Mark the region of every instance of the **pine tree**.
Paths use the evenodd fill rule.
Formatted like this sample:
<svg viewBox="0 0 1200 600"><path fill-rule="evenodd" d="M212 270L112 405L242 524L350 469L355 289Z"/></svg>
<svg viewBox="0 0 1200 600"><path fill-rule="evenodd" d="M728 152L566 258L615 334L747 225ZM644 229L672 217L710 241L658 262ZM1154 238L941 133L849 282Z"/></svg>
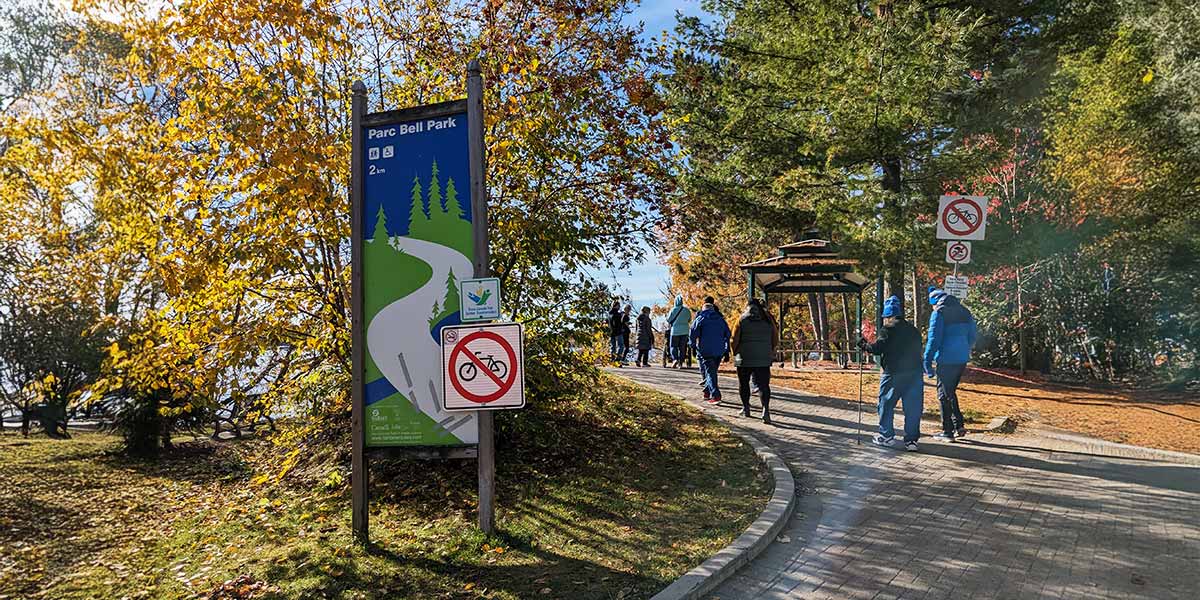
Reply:
<svg viewBox="0 0 1200 600"><path fill-rule="evenodd" d="M453 179L448 177L445 199L446 213L457 221L463 220L464 214L462 207L458 200L456 187Z"/></svg>
<svg viewBox="0 0 1200 600"><path fill-rule="evenodd" d="M372 239L373 239L376 244L387 244L389 240L389 236L386 227L386 216L382 204L381 204L377 213L376 222Z"/></svg>
<svg viewBox="0 0 1200 600"><path fill-rule="evenodd" d="M439 181L439 172L436 160L434 160L432 166L432 174L428 197L428 214L432 220L437 220L438 212L445 214L445 206L441 191L441 185Z"/></svg>
<svg viewBox="0 0 1200 600"><path fill-rule="evenodd" d="M424 234L427 229L427 223L428 217L422 199L422 188L419 180L419 176L414 175L412 192L411 197L411 208L408 235L411 237L418 237Z"/></svg>
<svg viewBox="0 0 1200 600"><path fill-rule="evenodd" d="M446 281L446 293L443 305L444 310L456 310L461 307L458 286L455 275L452 269L448 273Z"/></svg>
<svg viewBox="0 0 1200 600"><path fill-rule="evenodd" d="M442 309L437 301L435 301L432 307L431 315L428 321L429 325L432 327L438 323L439 319Z"/></svg>

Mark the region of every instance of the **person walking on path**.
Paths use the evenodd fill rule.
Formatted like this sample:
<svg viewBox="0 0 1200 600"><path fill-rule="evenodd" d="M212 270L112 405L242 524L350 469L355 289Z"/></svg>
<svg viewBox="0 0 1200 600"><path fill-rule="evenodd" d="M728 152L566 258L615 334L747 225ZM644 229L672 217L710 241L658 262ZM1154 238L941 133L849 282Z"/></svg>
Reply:
<svg viewBox="0 0 1200 600"><path fill-rule="evenodd" d="M965 421L959 406L956 390L964 371L977 335L976 321L970 311L962 305L958 298L933 286L929 286L929 302L934 307L929 322L928 336L923 359L924 373L930 377L937 376L937 393L941 411L943 432L934 436L938 440L953 442L958 437L966 436Z"/></svg>
<svg viewBox="0 0 1200 600"><path fill-rule="evenodd" d="M638 352L636 362L636 366L649 367L649 354L654 344L654 331L650 315L650 307L643 307L637 319L637 348Z"/></svg>
<svg viewBox="0 0 1200 600"><path fill-rule="evenodd" d="M630 341L632 330L632 305L626 305L621 315L621 344L620 363L628 363L628 353L631 347Z"/></svg>
<svg viewBox="0 0 1200 600"><path fill-rule="evenodd" d="M610 358L614 361L620 361L622 354L620 351L620 345L622 330L621 308L619 299L614 301L609 311L608 321L610 344Z"/></svg>
<svg viewBox="0 0 1200 600"><path fill-rule="evenodd" d="M918 451L917 442L920 436L920 420L923 412L922 345L921 335L914 325L904 319L902 302L897 296L891 296L885 301L882 313L883 325L875 342L871 343L864 338L858 341L859 348L876 355L880 355L882 372L879 387L878 413L879 421L878 432L874 434L872 440L876 445L891 447L895 444L894 413L897 401L901 402L904 414L904 446L907 451Z"/></svg>
<svg viewBox="0 0 1200 600"><path fill-rule="evenodd" d="M693 344L697 348L705 379L705 400L711 404L718 404L721 399L721 392L718 386L718 374L719 366L729 350L730 330L724 318L709 297L700 313L692 324L690 338Z"/></svg>
<svg viewBox="0 0 1200 600"><path fill-rule="evenodd" d="M770 396L770 370L778 345L777 329L758 299L750 299L746 310L739 319L732 336L731 347L738 377L740 398L742 405L742 416L751 417L749 400L751 395L750 382L752 376L757 386L763 411L762 423L771 424L769 408Z"/></svg>
<svg viewBox="0 0 1200 600"><path fill-rule="evenodd" d="M689 329L691 318L691 310L684 306L682 295L677 295L672 309L667 316L670 339L670 354L673 361L672 368L680 368L686 358Z"/></svg>
<svg viewBox="0 0 1200 600"><path fill-rule="evenodd" d="M693 341L688 345L691 350L691 354L695 355L698 360L698 368L700 375L699 387L703 388L707 388L708 382L704 361L700 357L700 353L698 348ZM713 309L720 315L720 310L715 303L715 299L711 296L704 297L704 304L699 311L695 311L698 318L700 312L704 309L704 306L712 305ZM691 331L689 328L689 336Z"/></svg>

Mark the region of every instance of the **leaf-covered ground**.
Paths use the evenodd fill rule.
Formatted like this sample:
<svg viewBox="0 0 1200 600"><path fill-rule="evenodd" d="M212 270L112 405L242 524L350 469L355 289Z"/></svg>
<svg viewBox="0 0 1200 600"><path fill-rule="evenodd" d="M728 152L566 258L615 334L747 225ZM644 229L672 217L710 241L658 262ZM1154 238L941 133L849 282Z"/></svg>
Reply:
<svg viewBox="0 0 1200 600"><path fill-rule="evenodd" d="M158 462L133 461L115 455L116 438L84 432L67 441L0 435L0 598L487 598L646 598L727 543L757 515L769 494L770 481L747 446L719 425L673 399L606 379L588 397L562 400L500 418L498 537L485 537L474 528L474 462L423 462L377 457L372 485L372 547L364 550L351 542L343 466L331 463L280 484L256 485L254 465L283 450L263 441L191 444Z"/></svg>

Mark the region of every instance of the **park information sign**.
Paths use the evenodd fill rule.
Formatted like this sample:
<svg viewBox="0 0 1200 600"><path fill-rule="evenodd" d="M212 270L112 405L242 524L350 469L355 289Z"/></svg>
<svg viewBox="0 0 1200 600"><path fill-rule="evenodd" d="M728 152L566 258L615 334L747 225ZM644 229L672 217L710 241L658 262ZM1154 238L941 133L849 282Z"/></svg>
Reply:
<svg viewBox="0 0 1200 600"><path fill-rule="evenodd" d="M458 446L478 443L478 420L474 413L450 413L443 409L440 344L442 327L459 325L461 304L459 281L473 277L474 246L466 101L457 101L406 111L366 115L362 135L363 188L358 243L362 243L363 293L362 337L365 342L363 377L365 441L367 446Z"/></svg>
<svg viewBox="0 0 1200 600"><path fill-rule="evenodd" d="M461 321L466 322L498 320L500 316L500 280L496 278L480 278L460 281Z"/></svg>

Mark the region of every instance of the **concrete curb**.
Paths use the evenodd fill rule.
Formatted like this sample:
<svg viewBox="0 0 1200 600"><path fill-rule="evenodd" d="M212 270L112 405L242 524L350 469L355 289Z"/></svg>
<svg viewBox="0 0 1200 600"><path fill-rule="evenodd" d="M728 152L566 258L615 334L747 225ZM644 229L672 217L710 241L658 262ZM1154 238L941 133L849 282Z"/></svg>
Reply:
<svg viewBox="0 0 1200 600"><path fill-rule="evenodd" d="M759 554L774 541L789 520L796 503L796 485L792 474L785 461L771 448L752 435L718 415L713 415L753 447L757 455L767 466L774 480L775 486L772 496L761 514L740 536L727 546L653 596L650 600L693 600L701 597L714 589Z"/></svg>
<svg viewBox="0 0 1200 600"><path fill-rule="evenodd" d="M1044 426L1032 425L1021 430L1052 439L1072 443L1082 444L1092 448L1108 451L1112 454L1105 454L1097 453L1098 456L1109 456L1115 458L1149 459L1167 462L1195 465L1200 463L1200 455L1145 447L1108 441L1055 429Z"/></svg>

